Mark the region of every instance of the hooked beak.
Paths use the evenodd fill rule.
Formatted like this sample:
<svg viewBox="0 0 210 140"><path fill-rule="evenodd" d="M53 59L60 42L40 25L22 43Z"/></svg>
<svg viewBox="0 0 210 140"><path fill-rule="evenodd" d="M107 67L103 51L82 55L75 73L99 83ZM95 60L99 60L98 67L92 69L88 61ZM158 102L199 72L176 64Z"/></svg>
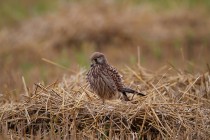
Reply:
<svg viewBox="0 0 210 140"><path fill-rule="evenodd" d="M92 67L95 65L96 65L97 62L95 58L94 60L91 64L91 68Z"/></svg>
<svg viewBox="0 0 210 140"><path fill-rule="evenodd" d="M90 66L93 67L95 64L95 62L92 62Z"/></svg>

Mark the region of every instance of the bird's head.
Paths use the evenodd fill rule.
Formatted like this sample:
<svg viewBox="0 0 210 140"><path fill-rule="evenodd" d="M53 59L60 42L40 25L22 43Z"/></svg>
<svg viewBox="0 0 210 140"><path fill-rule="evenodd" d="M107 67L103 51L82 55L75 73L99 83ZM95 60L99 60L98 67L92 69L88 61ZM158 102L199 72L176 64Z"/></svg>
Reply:
<svg viewBox="0 0 210 140"><path fill-rule="evenodd" d="M104 54L99 52L94 52L91 57L90 60L91 58L91 66L100 65L107 64L107 62L106 58Z"/></svg>

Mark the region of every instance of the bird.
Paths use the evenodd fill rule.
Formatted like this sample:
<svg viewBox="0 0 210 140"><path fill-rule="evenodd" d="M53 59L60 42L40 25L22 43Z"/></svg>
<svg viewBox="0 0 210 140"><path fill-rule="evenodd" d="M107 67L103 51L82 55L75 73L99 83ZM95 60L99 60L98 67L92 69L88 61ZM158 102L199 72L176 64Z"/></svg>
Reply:
<svg viewBox="0 0 210 140"><path fill-rule="evenodd" d="M136 91L130 88L126 87L123 83L122 76L118 73L117 69L110 65L109 64L104 54L100 52L95 52L91 55L90 59L91 63L90 68L87 73L86 75L86 79L89 84L91 90L95 93L102 99L102 100L104 104L105 100L109 100L114 98L118 96L120 92L123 96L125 101L130 101L126 93L130 93L135 94L142 96L146 96L144 94Z"/></svg>

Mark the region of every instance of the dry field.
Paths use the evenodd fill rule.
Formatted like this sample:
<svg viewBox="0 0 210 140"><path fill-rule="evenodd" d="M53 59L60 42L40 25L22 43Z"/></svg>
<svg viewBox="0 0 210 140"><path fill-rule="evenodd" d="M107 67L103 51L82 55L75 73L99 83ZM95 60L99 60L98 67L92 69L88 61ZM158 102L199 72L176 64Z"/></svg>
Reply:
<svg viewBox="0 0 210 140"><path fill-rule="evenodd" d="M124 0L117 2L113 1L101 2L76 2L72 0L57 7L54 11L21 20L14 25L9 24L2 27L5 21L0 18L0 139L108 139L140 139L145 140L176 139L191 140L196 139L207 140L210 136L210 57L210 24L209 9L205 7L210 2L206 1L206 5L198 2L187 3L194 0L188 0L184 2L164 3L141 3L137 1L128 1ZM132 100L128 102L117 100L108 101L103 105L101 100L90 91L85 80L85 74L89 66L89 55L95 51L100 51L106 54L110 63L118 68L127 85L146 94L146 97L129 96ZM29 0L25 5L25 0L21 0L25 6L34 4ZM0 1L0 15L4 9L2 5Z"/></svg>
<svg viewBox="0 0 210 140"><path fill-rule="evenodd" d="M50 83L61 77L66 71L44 62L42 58L50 60L77 72L82 67L88 67L89 62L88 59L90 54L95 50L104 52L108 57L111 63L122 69L126 63L133 67L137 62L137 47L140 47L142 65L152 70L154 70L170 62L177 67L182 67L182 69L192 72L206 72L206 65L210 59L209 53L210 49L210 42L209 38L210 32L210 19L208 10L202 7L190 8L183 6L162 9L146 4L135 5L131 3L94 3L94 5L90 3L73 3L62 6L56 11L39 16L24 20L15 26L2 28L0 31L0 42L1 46L0 53L0 72L1 76L0 83L0 90L8 90L8 94L17 94L22 86L21 77L24 76L27 84L30 88L36 82L42 81Z"/></svg>
<svg viewBox="0 0 210 140"><path fill-rule="evenodd" d="M107 139L145 139L149 140L172 139L186 140L199 139L207 140L210 136L210 77L209 72L193 75L174 68L166 66L160 69L156 73L152 73L141 67L135 70L128 67L122 71L126 84L146 94L146 97L129 96L133 100L128 102L117 100L106 101L104 105L98 97L89 90L85 81L85 69L74 75L69 76L65 75L60 83L55 82L49 85L44 85L40 83L35 84L34 90L30 91L26 90L21 96L21 102L8 101L1 96L1 105L0 109L1 119L0 129L3 139L7 138L16 139L22 138L39 139ZM169 74L171 71L176 71L176 74Z"/></svg>

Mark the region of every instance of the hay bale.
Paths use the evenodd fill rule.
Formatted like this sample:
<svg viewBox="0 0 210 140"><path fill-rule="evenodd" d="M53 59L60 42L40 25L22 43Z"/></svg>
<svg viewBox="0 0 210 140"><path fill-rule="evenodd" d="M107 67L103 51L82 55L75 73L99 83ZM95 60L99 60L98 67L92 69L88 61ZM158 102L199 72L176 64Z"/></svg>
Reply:
<svg viewBox="0 0 210 140"><path fill-rule="evenodd" d="M94 94L90 92L85 80L84 70L73 76L64 76L60 83L56 83L46 86L39 83L35 84L36 88L21 102L16 102L4 103L0 108L0 117L1 121L0 128L1 133L12 138L28 137L33 138L38 138L87 139L132 139L136 138L140 139L208 139L210 135L210 77L209 73L199 74L193 75L188 73L180 72L176 74L168 74L168 71L163 74L146 74L145 70L141 68L134 70L130 68L124 72L125 78L125 82L134 88L141 87L140 90L148 95L144 97L134 96L131 102L127 102L119 100L108 101L103 105L101 100ZM144 76L141 75L144 70Z"/></svg>

